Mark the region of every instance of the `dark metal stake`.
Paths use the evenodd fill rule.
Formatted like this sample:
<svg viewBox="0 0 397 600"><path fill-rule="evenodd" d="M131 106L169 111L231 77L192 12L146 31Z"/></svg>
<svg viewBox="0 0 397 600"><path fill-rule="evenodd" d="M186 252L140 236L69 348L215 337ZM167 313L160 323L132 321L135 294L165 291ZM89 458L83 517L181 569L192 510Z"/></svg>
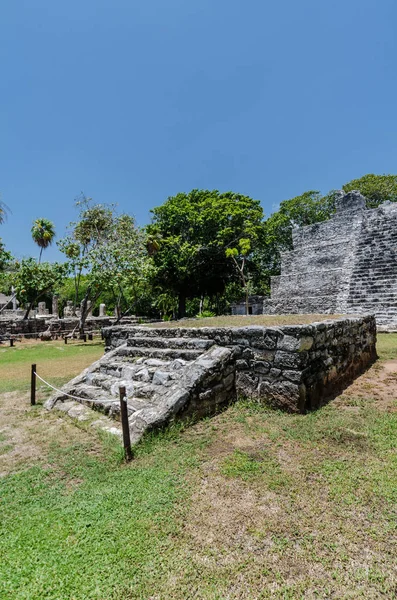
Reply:
<svg viewBox="0 0 397 600"><path fill-rule="evenodd" d="M119 390L120 400L120 410L122 427L123 439L123 443L126 461L131 461L133 457L132 454L129 425L128 416L128 412L126 394L126 390L124 386L120 386Z"/></svg>
<svg viewBox="0 0 397 600"><path fill-rule="evenodd" d="M64 343L67 344L67 336L65 335L64 339Z"/></svg>
<svg viewBox="0 0 397 600"><path fill-rule="evenodd" d="M13 347L14 346L14 342L13 338L10 338L9 343L10 341L10 347Z"/></svg>
<svg viewBox="0 0 397 600"><path fill-rule="evenodd" d="M33 407L36 403L36 364L32 364L31 367L31 404Z"/></svg>

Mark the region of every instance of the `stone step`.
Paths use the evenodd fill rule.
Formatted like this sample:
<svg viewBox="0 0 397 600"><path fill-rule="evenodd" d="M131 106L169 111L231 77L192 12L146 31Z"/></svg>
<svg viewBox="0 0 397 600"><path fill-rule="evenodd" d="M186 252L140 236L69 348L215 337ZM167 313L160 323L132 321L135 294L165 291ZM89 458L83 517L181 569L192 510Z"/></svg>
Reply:
<svg viewBox="0 0 397 600"><path fill-rule="evenodd" d="M99 410L105 414L109 414L112 410L112 407L117 406L117 398L112 398L104 389L88 383L83 383L72 387L67 392L76 398L74 399L79 399L80 402L85 405Z"/></svg>
<svg viewBox="0 0 397 600"><path fill-rule="evenodd" d="M210 339L192 338L186 338L182 337L176 338L171 338L154 336L142 337L137 336L129 338L128 345L131 345L135 347L159 348L174 349L185 349L200 350L202 353L214 345L214 341Z"/></svg>
<svg viewBox="0 0 397 600"><path fill-rule="evenodd" d="M176 359L180 358L184 360L193 360L199 357L203 352L203 350L184 349L166 348L144 347L138 347L132 346L134 339L133 337L132 339L127 341L127 346L123 350L126 356L156 358L166 360Z"/></svg>
<svg viewBox="0 0 397 600"><path fill-rule="evenodd" d="M118 390L116 395L111 395L102 388L94 384L89 384L85 383L77 386L73 390L73 395L79 398L81 404L85 405L117 420L120 418L120 403ZM152 389L152 393L142 397L131 395L126 397L129 416L138 410L156 405L150 400L156 391Z"/></svg>

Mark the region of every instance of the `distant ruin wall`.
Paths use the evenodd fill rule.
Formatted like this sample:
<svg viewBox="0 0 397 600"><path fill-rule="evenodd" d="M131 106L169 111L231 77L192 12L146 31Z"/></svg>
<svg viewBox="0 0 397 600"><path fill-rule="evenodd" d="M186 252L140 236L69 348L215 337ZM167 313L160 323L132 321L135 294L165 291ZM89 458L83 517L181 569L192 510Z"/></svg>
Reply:
<svg viewBox="0 0 397 600"><path fill-rule="evenodd" d="M185 338L187 348L191 338L211 339L219 346L225 346L233 350L236 370L236 389L242 395L269 403L275 407L294 412L302 412L317 408L335 396L376 360L376 326L374 316L344 318L305 325L274 327L257 326L237 328L167 328L129 327L121 326L106 328L104 332L107 350L111 350L125 344L134 345L134 337L142 344L144 338L170 338L170 342L176 338Z"/></svg>
<svg viewBox="0 0 397 600"><path fill-rule="evenodd" d="M49 329L53 332L70 332L78 326L78 319L74 318L63 319L49 318L17 319L10 318L8 319L0 319L0 337L8 337L11 335L20 335L30 337L35 334L39 334ZM94 317L86 319L85 328L88 331L95 331L112 324L112 319L108 317L101 318L99 317Z"/></svg>
<svg viewBox="0 0 397 600"><path fill-rule="evenodd" d="M356 191L338 197L336 215L330 220L301 228L293 232L293 250L282 254L281 275L272 279L272 299L266 302L264 312L273 314L294 313L362 314L375 313L379 325L397 325L397 204L385 203L376 209L366 210L365 198Z"/></svg>

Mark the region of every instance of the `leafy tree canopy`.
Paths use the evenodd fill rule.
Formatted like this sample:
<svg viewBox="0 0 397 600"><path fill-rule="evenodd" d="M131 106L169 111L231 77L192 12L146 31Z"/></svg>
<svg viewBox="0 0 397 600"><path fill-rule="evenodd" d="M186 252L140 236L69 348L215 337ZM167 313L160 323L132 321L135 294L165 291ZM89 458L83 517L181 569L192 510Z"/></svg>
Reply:
<svg viewBox="0 0 397 600"><path fill-rule="evenodd" d="M51 245L55 236L55 227L53 223L49 220L45 218L37 218L33 223L31 230L32 237L33 241L37 244L40 249L39 262L41 262L42 251Z"/></svg>
<svg viewBox="0 0 397 600"><path fill-rule="evenodd" d="M147 227L148 247L153 259L154 269L154 282L165 292L173 292L179 299L179 316L185 315L185 299L206 294L211 295L223 292L228 281L232 278L238 276L232 257L249 247L254 248L260 236L263 222L263 211L258 200L236 193L194 189L188 193L180 193L167 199L164 204L152 210L152 223Z"/></svg>
<svg viewBox="0 0 397 600"><path fill-rule="evenodd" d="M94 204L92 199L81 196L76 203L79 210L79 220L70 224L70 230L67 236L58 242L58 246L67 258L74 274L75 290L75 305L79 297L83 274L85 275L86 292L83 301L86 307L88 299L94 304L103 293L107 292L113 295L116 306L121 309L123 303L125 309L128 302L126 289L133 289L137 294L140 283L145 276L147 267L145 242L143 233L137 228L133 217L126 214L118 215L114 205ZM87 310L83 309L79 331L83 330Z"/></svg>
<svg viewBox="0 0 397 600"><path fill-rule="evenodd" d="M382 175L368 174L358 179L355 179L347 183L343 187L343 191L348 192L354 190L360 191L367 199L367 208L376 208L381 203L387 200L393 202L397 202L397 175L386 174Z"/></svg>
<svg viewBox="0 0 397 600"><path fill-rule="evenodd" d="M26 303L30 305L25 316L26 319L31 308L42 296L53 292L56 287L60 285L67 276L68 272L68 265L60 263L50 263L46 262L42 263L37 262L34 258L27 258L20 261L15 261L10 279L15 288L17 296L21 302Z"/></svg>
<svg viewBox="0 0 397 600"><path fill-rule="evenodd" d="M0 240L0 273L4 272L9 264L11 263L12 257L11 253L5 249L4 243L3 243L1 237Z"/></svg>

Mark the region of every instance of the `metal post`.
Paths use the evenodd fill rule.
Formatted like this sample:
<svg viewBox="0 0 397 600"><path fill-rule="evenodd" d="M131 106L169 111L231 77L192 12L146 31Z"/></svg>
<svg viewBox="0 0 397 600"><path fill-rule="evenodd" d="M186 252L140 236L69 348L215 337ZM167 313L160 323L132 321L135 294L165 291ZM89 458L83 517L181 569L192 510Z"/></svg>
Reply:
<svg viewBox="0 0 397 600"><path fill-rule="evenodd" d="M32 364L31 367L31 404L32 406L36 404L36 364Z"/></svg>
<svg viewBox="0 0 397 600"><path fill-rule="evenodd" d="M122 427L123 439L123 443L126 461L132 461L132 453L129 428L128 415L127 401L126 394L126 390L124 386L119 386L120 404L120 411Z"/></svg>
<svg viewBox="0 0 397 600"><path fill-rule="evenodd" d="M64 339L64 343L67 344L67 335L65 335Z"/></svg>
<svg viewBox="0 0 397 600"><path fill-rule="evenodd" d="M9 339L10 345L10 347L13 347L14 345L14 339L12 338Z"/></svg>

